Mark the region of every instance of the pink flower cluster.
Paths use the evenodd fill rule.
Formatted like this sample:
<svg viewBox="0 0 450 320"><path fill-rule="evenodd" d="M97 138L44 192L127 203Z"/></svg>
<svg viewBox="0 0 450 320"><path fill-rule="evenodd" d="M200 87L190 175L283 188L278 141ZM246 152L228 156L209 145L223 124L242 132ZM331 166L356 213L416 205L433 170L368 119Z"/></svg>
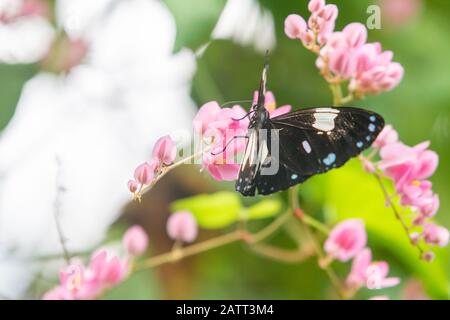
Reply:
<svg viewBox="0 0 450 320"><path fill-rule="evenodd" d="M60 284L44 294L43 300L84 300L95 299L106 290L117 285L127 277L130 267L130 263L128 258L122 259L115 255L109 254L106 249L101 249L92 255L89 265L86 267L79 261L72 263L63 269L60 273ZM148 237L142 227L138 226L132 226L125 232L122 242L127 253L131 259L144 253L148 245Z"/></svg>
<svg viewBox="0 0 450 320"><path fill-rule="evenodd" d="M236 180L239 169L239 165L235 158L238 153L244 151L246 142L245 139L238 137L246 134L249 121L246 116L246 112L241 106L237 105L230 108L221 108L216 101L212 101L205 104L200 108L193 121L195 131L209 147L203 154L202 161L202 165L211 175L215 179L219 181L223 180L227 181ZM226 145L235 137L236 137L228 146Z"/></svg>
<svg viewBox="0 0 450 320"><path fill-rule="evenodd" d="M311 13L308 23L299 15L291 14L285 19L285 32L289 38L301 40L305 47L317 53L318 57L315 63L328 82L335 82L348 81L348 89L354 96L361 98L368 94L377 94L391 90L399 84L403 76L404 70L400 64L392 61L393 55L392 51L383 51L380 43L367 43L367 30L365 26L359 23L350 23L341 31L334 31L335 22L338 12L336 5L326 5L324 0L311 0L308 7Z"/></svg>
<svg viewBox="0 0 450 320"><path fill-rule="evenodd" d="M324 245L325 252L328 254L329 259L336 259L343 262L353 259L351 271L347 278L347 285L353 289L358 289L365 286L369 289L378 289L395 286L400 282L398 278L393 278L387 277L389 269L387 262L383 261L379 262L373 262L370 249L366 248L367 240L367 236L363 220L357 219L348 219L336 225L330 233Z"/></svg>
<svg viewBox="0 0 450 320"><path fill-rule="evenodd" d="M164 136L158 139L153 148L152 155L153 159L150 163L146 162L140 165L135 169L134 176L134 180L128 180L128 189L134 194L140 191L144 187L149 185L153 182L154 178L160 174L162 169L172 164L176 157L177 153L177 149L175 144L173 140L168 136Z"/></svg>
<svg viewBox="0 0 450 320"><path fill-rule="evenodd" d="M432 191L432 182L426 179L431 177L437 169L439 157L436 152L428 149L429 145L428 141L424 142L412 147L404 144L398 140L398 133L390 125L386 125L373 145L378 149L381 160L376 166L383 171L385 175L392 179L395 184L396 191L400 196L402 205L411 207L416 214L413 224L424 227L422 233L415 233L411 234L411 238L414 242L418 242L422 238L427 243L432 245L447 246L449 239L449 233L447 229L437 226L427 221L436 214L439 207L439 196Z"/></svg>
<svg viewBox="0 0 450 320"><path fill-rule="evenodd" d="M203 154L202 163L203 167L208 171L215 180L222 181L231 181L236 179L240 166L235 156L244 150L247 142L244 137L247 133L249 122L246 111L240 106L236 105L231 108L221 108L217 102L213 101L207 103L200 108L193 122L195 132L200 135L202 139L209 147L210 151ZM265 106L271 117L277 116L290 111L291 107L287 105L277 108L275 98L272 92L266 92ZM255 93L252 106L256 104L257 97L257 93Z"/></svg>
<svg viewBox="0 0 450 320"><path fill-rule="evenodd" d="M109 255L106 250L101 250L92 256L89 266L85 267L82 263L72 263L60 272L60 285L45 293L43 297L44 300L79 300L94 299L100 295L105 290L114 286L121 282L126 276L128 272L128 262L114 255Z"/></svg>

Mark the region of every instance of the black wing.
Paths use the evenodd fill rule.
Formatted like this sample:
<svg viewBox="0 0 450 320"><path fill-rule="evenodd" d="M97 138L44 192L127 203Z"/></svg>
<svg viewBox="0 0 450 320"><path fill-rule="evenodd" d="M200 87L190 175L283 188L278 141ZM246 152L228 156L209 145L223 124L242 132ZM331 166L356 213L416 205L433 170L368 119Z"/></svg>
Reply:
<svg viewBox="0 0 450 320"><path fill-rule="evenodd" d="M312 175L325 172L333 168L339 167L346 163L350 158L354 157L370 146L384 127L384 119L376 113L362 109L347 107L333 108L326 107L322 108L314 108L301 110L270 119L271 126L278 131L280 148L280 162L295 172L301 175Z"/></svg>
<svg viewBox="0 0 450 320"><path fill-rule="evenodd" d="M269 132L269 139L260 139L256 134L250 137L235 189L246 196L253 196L256 192L265 195L280 191L302 182L314 175L339 167L371 145L384 126L384 121L381 116L373 112L362 109L346 107L334 108L325 107L306 109L283 115L266 121L262 127ZM278 161L278 170L275 174L269 175L262 174L261 168L272 165L274 161ZM274 155L272 143L278 140L278 159Z"/></svg>

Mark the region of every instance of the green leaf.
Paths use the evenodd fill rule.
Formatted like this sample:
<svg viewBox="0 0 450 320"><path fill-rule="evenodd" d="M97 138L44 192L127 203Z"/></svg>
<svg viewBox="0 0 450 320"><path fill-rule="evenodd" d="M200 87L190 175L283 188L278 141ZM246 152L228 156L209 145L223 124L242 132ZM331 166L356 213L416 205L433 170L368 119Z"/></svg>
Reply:
<svg viewBox="0 0 450 320"><path fill-rule="evenodd" d="M427 291L430 296L437 299L447 299L449 295L449 285L447 274L449 262L447 250L435 250L436 258L433 263L427 263L419 259L419 251L411 245L407 236L400 223L395 217L391 209L385 207L385 200L381 190L375 178L363 171L360 164L357 160L353 160L341 169L333 171L318 178L325 180L323 192L326 196L326 204L336 216L339 221L353 217L359 217L364 219L369 236L369 240L397 258L404 267L422 280ZM375 256L375 259L383 258Z"/></svg>
<svg viewBox="0 0 450 320"><path fill-rule="evenodd" d="M266 199L258 202L245 210L246 218L250 220L263 219L271 217L277 215L280 211L282 207L282 203L276 199Z"/></svg>
<svg viewBox="0 0 450 320"><path fill-rule="evenodd" d="M216 229L223 228L234 223L239 219L242 206L238 194L234 192L220 192L212 194L204 194L175 201L171 206L172 211L180 211L185 210L193 213L198 223L202 228L211 229Z"/></svg>
<svg viewBox="0 0 450 320"><path fill-rule="evenodd" d="M163 0L175 18L177 29L177 33L175 45L175 51L177 51L184 47L187 47L195 50L205 44L210 40L210 36L226 2L225 0L212 0L208 1L202 0L192 0L188 1L178 0Z"/></svg>

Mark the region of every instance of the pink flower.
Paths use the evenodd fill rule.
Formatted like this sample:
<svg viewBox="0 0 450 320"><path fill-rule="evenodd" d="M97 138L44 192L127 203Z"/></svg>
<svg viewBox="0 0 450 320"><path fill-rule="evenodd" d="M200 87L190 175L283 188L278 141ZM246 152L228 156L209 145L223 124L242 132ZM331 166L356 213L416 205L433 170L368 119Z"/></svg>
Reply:
<svg viewBox="0 0 450 320"><path fill-rule="evenodd" d="M371 249L365 248L356 255L353 261L351 271L346 280L347 285L357 289L365 285L369 289L378 289L395 286L400 282L399 278L387 278L389 267L387 263L383 261L379 262L372 262L372 258Z"/></svg>
<svg viewBox="0 0 450 320"><path fill-rule="evenodd" d="M247 133L249 121L246 111L240 106L236 105L231 108L220 108L217 102L209 102L201 107L194 119L194 127L196 132L202 136L203 140L208 142L211 148L211 152L206 152L202 157L202 165L216 181L231 181L237 179L240 165L237 160L237 155L245 150L247 140L243 138ZM265 106L271 117L274 117L291 111L291 106L287 105L277 108L275 98L272 92L268 91L266 94ZM253 105L257 103L257 92L254 96Z"/></svg>
<svg viewBox="0 0 450 320"><path fill-rule="evenodd" d="M347 285L354 288L358 288L365 285L366 277L366 271L371 263L372 259L371 249L365 248L358 253L354 258L352 264L351 271L346 280Z"/></svg>
<svg viewBox="0 0 450 320"><path fill-rule="evenodd" d="M413 180L413 181L405 183L401 186L399 192L401 196L401 201L402 205L410 206L418 210L422 214L427 217L430 217L434 215L439 207L439 199L438 195L434 194L431 189L432 187L432 182L425 180L421 181L417 180Z"/></svg>
<svg viewBox="0 0 450 320"><path fill-rule="evenodd" d="M285 32L288 37L292 39L300 39L305 46L308 47L312 45L317 41L322 45L326 42L333 31L335 26L335 21L338 14L338 10L336 6L332 4L325 5L325 0L313 0L308 3L308 8L311 13L307 23L304 18L296 14L289 15L285 20Z"/></svg>
<svg viewBox="0 0 450 320"><path fill-rule="evenodd" d="M176 212L170 216L167 222L167 232L170 238L181 241L188 242L193 242L197 236L198 232L198 227L195 219L191 212L183 211L181 212Z"/></svg>
<svg viewBox="0 0 450 320"><path fill-rule="evenodd" d="M158 160L166 165L168 165L172 164L176 157L177 148L170 136L163 136L155 143L152 154L153 154L153 158Z"/></svg>
<svg viewBox="0 0 450 320"><path fill-rule="evenodd" d="M210 123L216 120L217 115L221 109L219 105L216 101L212 101L203 105L199 110L194 118L193 122L194 130L200 134L204 134L208 128Z"/></svg>
<svg viewBox="0 0 450 320"><path fill-rule="evenodd" d="M84 282L84 267L80 264L70 264L67 268L60 272L60 280L61 284L66 290L74 295L75 295L82 290Z"/></svg>
<svg viewBox="0 0 450 320"><path fill-rule="evenodd" d="M335 21L338 15L338 9L336 5L332 4L328 4L318 13L319 17L325 18L324 19L327 21Z"/></svg>
<svg viewBox="0 0 450 320"><path fill-rule="evenodd" d="M334 32L338 9L335 4L327 4L322 0L309 1L308 8L311 14L306 23L302 17L294 14L289 15L285 21L285 34L292 39L300 39L306 48L318 54L316 65L326 77L326 80L330 82L334 80L349 80L348 90L359 98L369 94L378 94L382 92L391 90L399 84L403 77L404 69L398 62L392 62L393 55L391 51L382 51L380 43L367 43L367 29L362 23L351 23L339 32Z"/></svg>
<svg viewBox="0 0 450 320"><path fill-rule="evenodd" d="M220 181L232 181L237 179L240 167L240 165L235 163L224 163L223 154L216 155L210 154L212 153L208 153L203 156L203 166L210 174L215 180ZM222 151L219 148L218 152Z"/></svg>
<svg viewBox="0 0 450 320"><path fill-rule="evenodd" d="M148 237L145 231L141 226L136 225L129 228L124 235L123 240L123 245L128 253L133 256L139 256L143 254L147 248L148 244Z"/></svg>
<svg viewBox="0 0 450 320"><path fill-rule="evenodd" d="M74 300L74 298L72 294L63 287L61 286L57 286L44 293L44 294L42 298L44 300Z"/></svg>
<svg viewBox="0 0 450 320"><path fill-rule="evenodd" d="M360 23L349 23L341 32L345 35L345 39L349 48L356 48L356 49L360 48L366 43L367 37L367 30L365 26Z"/></svg>
<svg viewBox="0 0 450 320"><path fill-rule="evenodd" d="M340 261L345 262L352 258L365 247L367 240L367 236L363 221L359 219L348 219L338 224L334 227L325 243L324 248L327 254Z"/></svg>
<svg viewBox="0 0 450 320"><path fill-rule="evenodd" d="M138 189L138 187L139 187L137 182L133 180L129 180L128 183L128 188L131 193L135 193Z"/></svg>
<svg viewBox="0 0 450 320"><path fill-rule="evenodd" d="M153 179L154 175L154 169L151 165L146 162L142 164L137 167L134 174L135 180L139 183L143 185L147 185L150 184Z"/></svg>
<svg viewBox="0 0 450 320"><path fill-rule="evenodd" d="M43 299L54 300L94 299L104 290L116 285L124 279L128 272L128 263L115 256L108 257L106 250L102 250L92 256L89 267L85 268L81 263L74 263L63 269L60 273L60 285L52 289L43 295Z"/></svg>
<svg viewBox="0 0 450 320"><path fill-rule="evenodd" d="M447 246L449 242L449 231L445 228L432 223L429 223L424 225L423 235L425 242L443 247Z"/></svg>
<svg viewBox="0 0 450 320"><path fill-rule="evenodd" d="M345 79L349 78L353 73L354 69L354 65L352 56L350 52L345 49L337 49L332 52L329 57L329 67L331 71L335 74L340 76Z"/></svg>
<svg viewBox="0 0 450 320"><path fill-rule="evenodd" d="M113 255L109 255L107 251L103 249L104 250L100 250L92 256L89 266L89 268L92 273L91 277L91 281L95 282L102 287L110 287L116 285L123 280L126 276L128 272L128 263L126 260L122 261L118 256Z"/></svg>
<svg viewBox="0 0 450 320"><path fill-rule="evenodd" d="M307 28L307 26L305 21L301 16L294 14L290 14L285 20L284 26L284 30L287 36L292 39L300 39L300 40L304 38Z"/></svg>
<svg viewBox="0 0 450 320"><path fill-rule="evenodd" d="M380 133L377 138L373 143L373 147L377 148L381 148L389 144L393 143L398 142L398 134L396 130L390 125L386 125Z"/></svg>
<svg viewBox="0 0 450 320"><path fill-rule="evenodd" d="M397 27L402 26L408 23L416 17L420 11L422 4L422 0L379 0L379 4L381 8L383 20L387 22L388 25Z"/></svg>
<svg viewBox="0 0 450 320"><path fill-rule="evenodd" d="M389 271L389 267L387 262L382 261L380 262L373 262L366 270L366 287L369 289L379 289L391 287L398 285L400 283L400 279L396 277L392 277L388 278L387 276Z"/></svg>
<svg viewBox="0 0 450 320"><path fill-rule="evenodd" d="M393 53L390 51L382 51L381 44L379 43L370 43L361 47L355 55L356 72L349 85L349 89L358 95L371 94L376 94L391 90L400 83L403 77L404 69L400 64L392 61Z"/></svg>
<svg viewBox="0 0 450 320"><path fill-rule="evenodd" d="M356 68L356 56L365 43L367 38L367 31L364 25L357 23L351 23L344 28L341 32L335 32L329 35L326 45L322 49L316 63L321 70L326 67L325 61L328 61L328 67L334 74L339 76L344 79L349 79L355 74Z"/></svg>
<svg viewBox="0 0 450 320"><path fill-rule="evenodd" d="M400 142L396 142L384 146L380 151L381 161L379 164L379 168L385 171L386 174L396 182L397 189L401 189L402 184L413 181L425 179L431 176L437 168L438 162L438 155L434 151L428 150L429 142L425 142L413 147L407 146Z"/></svg>
<svg viewBox="0 0 450 320"><path fill-rule="evenodd" d="M25 17L30 17L37 16L48 17L50 14L49 2L42 0L24 0L20 1L18 6L14 5L12 10L0 10L0 23L10 23L14 22L19 19Z"/></svg>
<svg viewBox="0 0 450 320"><path fill-rule="evenodd" d="M308 9L311 13L318 12L322 9L323 9L325 5L325 1L323 0L311 0L308 5Z"/></svg>

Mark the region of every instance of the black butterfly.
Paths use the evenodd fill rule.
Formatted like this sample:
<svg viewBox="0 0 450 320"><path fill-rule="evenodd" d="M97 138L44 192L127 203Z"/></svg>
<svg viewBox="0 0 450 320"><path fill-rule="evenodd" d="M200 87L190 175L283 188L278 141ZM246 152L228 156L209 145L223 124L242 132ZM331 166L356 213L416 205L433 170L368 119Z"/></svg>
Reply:
<svg viewBox="0 0 450 320"><path fill-rule="evenodd" d="M384 119L376 113L362 109L350 107L323 107L303 109L269 119L269 112L264 108L268 64L266 62L261 79L257 103L252 107L248 135L248 141L241 165L238 179L236 183L236 190L245 196L254 196L256 192L263 195L271 194L288 188L305 181L312 176L342 166L351 158L357 155L372 144L384 126Z"/></svg>

